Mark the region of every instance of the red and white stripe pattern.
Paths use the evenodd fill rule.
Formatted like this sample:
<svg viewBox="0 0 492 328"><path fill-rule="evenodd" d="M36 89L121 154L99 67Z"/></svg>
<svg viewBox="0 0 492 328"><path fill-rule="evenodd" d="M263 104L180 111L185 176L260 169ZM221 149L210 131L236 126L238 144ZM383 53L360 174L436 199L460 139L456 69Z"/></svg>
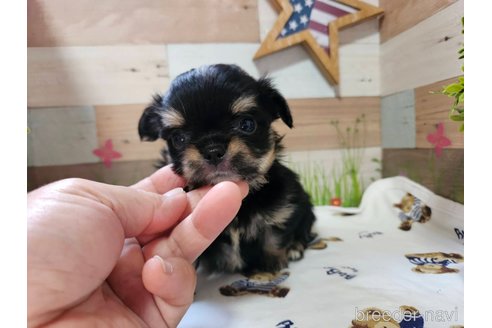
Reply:
<svg viewBox="0 0 492 328"><path fill-rule="evenodd" d="M315 0L311 14L308 28L319 45L329 54L329 33L328 24L342 16L358 11L354 8L333 0Z"/></svg>

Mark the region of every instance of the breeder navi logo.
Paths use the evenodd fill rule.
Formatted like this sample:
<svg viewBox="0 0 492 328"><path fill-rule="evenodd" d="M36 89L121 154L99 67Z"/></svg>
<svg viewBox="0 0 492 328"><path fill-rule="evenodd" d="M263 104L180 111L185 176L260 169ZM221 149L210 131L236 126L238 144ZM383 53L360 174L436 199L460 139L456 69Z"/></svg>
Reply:
<svg viewBox="0 0 492 328"><path fill-rule="evenodd" d="M351 328L376 327L379 327L378 323L384 323L386 328L424 328L424 323L435 322L458 322L458 310L456 306L453 311L441 310L428 310L421 313L416 307L402 305L397 311L382 310L378 308L368 308L361 310L358 308L355 309L355 318L352 322Z"/></svg>

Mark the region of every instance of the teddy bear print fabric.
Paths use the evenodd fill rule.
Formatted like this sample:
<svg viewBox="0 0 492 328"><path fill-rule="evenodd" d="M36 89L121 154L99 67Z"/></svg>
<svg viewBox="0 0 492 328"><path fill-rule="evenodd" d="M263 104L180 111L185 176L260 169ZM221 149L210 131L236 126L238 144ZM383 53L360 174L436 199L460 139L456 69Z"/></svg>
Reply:
<svg viewBox="0 0 492 328"><path fill-rule="evenodd" d="M288 268L276 274L261 274L251 277L229 274L209 276L199 273L195 301L178 327L285 327L289 328L318 327L346 328L351 327L401 327L405 328L464 327L464 300L464 209L462 205L437 196L422 186L404 177L395 177L376 181L367 188L359 208L348 209L323 206L314 208L317 218L315 229L319 237L305 253L305 258L297 262L290 262Z"/></svg>

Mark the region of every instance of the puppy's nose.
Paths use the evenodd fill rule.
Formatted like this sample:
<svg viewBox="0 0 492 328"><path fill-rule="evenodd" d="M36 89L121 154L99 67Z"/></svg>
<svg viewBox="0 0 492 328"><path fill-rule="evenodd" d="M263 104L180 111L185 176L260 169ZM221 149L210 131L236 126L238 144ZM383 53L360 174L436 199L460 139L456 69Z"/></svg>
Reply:
<svg viewBox="0 0 492 328"><path fill-rule="evenodd" d="M226 151L224 147L219 145L214 145L206 148L204 152L204 158L211 164L216 165L220 163L224 156Z"/></svg>

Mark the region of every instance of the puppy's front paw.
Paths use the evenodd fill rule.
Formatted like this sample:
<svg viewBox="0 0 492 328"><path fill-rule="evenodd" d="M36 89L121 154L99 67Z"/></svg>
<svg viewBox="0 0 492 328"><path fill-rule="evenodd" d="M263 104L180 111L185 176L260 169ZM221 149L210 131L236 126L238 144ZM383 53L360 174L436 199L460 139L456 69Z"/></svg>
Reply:
<svg viewBox="0 0 492 328"><path fill-rule="evenodd" d="M297 261L302 259L304 255L304 247L301 243L297 242L290 247L289 248L287 253L289 261Z"/></svg>

